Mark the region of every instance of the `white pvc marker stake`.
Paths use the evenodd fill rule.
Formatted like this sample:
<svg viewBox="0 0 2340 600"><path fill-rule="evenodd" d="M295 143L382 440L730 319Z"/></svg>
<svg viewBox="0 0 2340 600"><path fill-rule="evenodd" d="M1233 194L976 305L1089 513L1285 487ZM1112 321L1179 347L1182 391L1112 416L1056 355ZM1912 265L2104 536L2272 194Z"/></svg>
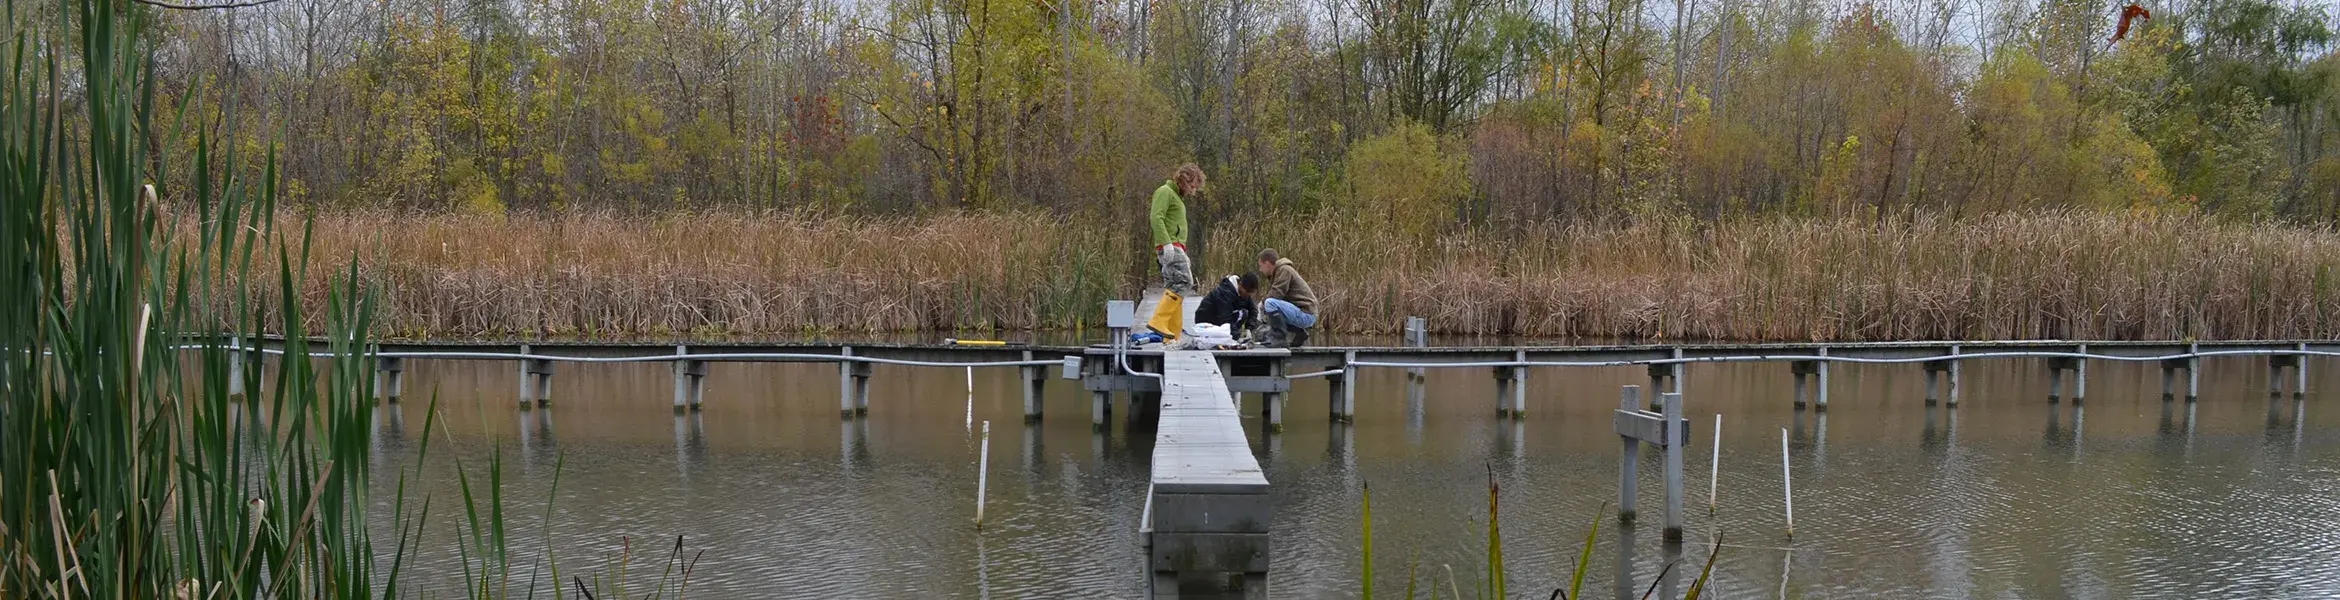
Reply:
<svg viewBox="0 0 2340 600"><path fill-rule="evenodd" d="M966 424L969 429L973 428L972 409L975 394L973 376L973 367L966 368L967 380L967 391Z"/></svg>
<svg viewBox="0 0 2340 600"><path fill-rule="evenodd" d="M1719 464L1719 449L1721 441L1722 414L1717 413L1714 420L1714 439L1710 469L1710 517L1717 512L1718 504L1716 496L1718 488Z"/></svg>
<svg viewBox="0 0 2340 600"><path fill-rule="evenodd" d="M1789 433L1787 428L1782 428L1782 459L1783 481L1783 496L1785 500L1785 510L1788 537L1792 538L1794 529L1793 524L1792 483L1788 459Z"/></svg>
<svg viewBox="0 0 2340 600"><path fill-rule="evenodd" d="M987 482L990 426L988 420L983 423L979 464L978 493L975 521L976 527L980 530L984 519L987 491Z"/></svg>

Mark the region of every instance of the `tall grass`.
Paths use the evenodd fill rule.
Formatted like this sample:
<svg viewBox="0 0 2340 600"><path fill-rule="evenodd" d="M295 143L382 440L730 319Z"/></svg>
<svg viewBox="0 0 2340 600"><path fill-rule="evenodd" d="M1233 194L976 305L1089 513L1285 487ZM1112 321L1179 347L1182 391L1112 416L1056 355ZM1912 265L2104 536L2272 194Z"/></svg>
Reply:
<svg viewBox="0 0 2340 600"><path fill-rule="evenodd" d="M1340 219L1277 218L1216 226L1196 268L1203 277L1251 268L1256 250L1271 246L1296 260L1320 294L1326 329L1352 333L1394 333L1407 316L1425 316L1437 332L1591 339L1777 340L2318 338L2340 335L2340 235L2327 229L2191 216L2085 212L2034 212L1955 219L1917 214L1885 219L1763 219L1710 223L1547 224L1502 231L1467 231L1434 238L1391 236L1373 226ZM1074 329L1095 318L1104 299L1134 297L1154 276L1152 257L1118 225L1039 213L970 213L893 217L734 212L627 215L594 212L501 218L369 211L328 211L316 214L316 250L327 256L355 255L382 291L381 333L402 337L783 335L971 329ZM315 315L330 283L323 274L310 274L300 297ZM279 228L297 217L276 215Z"/></svg>
<svg viewBox="0 0 2340 600"><path fill-rule="evenodd" d="M399 593L381 571L367 524L368 366L363 362L369 300L352 277L339 277L314 303L296 299L292 276L306 261L274 242L272 172L251 184L210 172L213 150L199 139L193 189L183 191L192 228L163 229L146 147L154 134L151 80L140 39L147 15L126 2L61 2L53 13L11 3L4 145L0 174L10 194L0 213L0 265L5 267L0 400L0 597L361 597ZM243 300L253 297L250 257L273 249L283 318L274 328L300 335L313 307L325 333L320 346L295 338L275 386L251 405L232 403L225 390L234 376L259 389L254 372L231 373L223 336L258 329ZM53 16L56 24L36 28L33 15ZM202 344L191 356L174 349L189 342ZM74 60L76 78L61 65Z"/></svg>
<svg viewBox="0 0 2340 600"><path fill-rule="evenodd" d="M6 4L9 43L0 53L0 185L7 195L0 205L0 598L393 598L414 595L406 585L430 511L427 493L410 503L409 471L400 470L386 539L375 538L371 499L369 338L376 295L351 261L333 269L309 265L308 237L279 226L273 154L249 181L215 165L239 163L209 143L212 131L199 123L186 130L157 129L146 34L149 9L113 0L62 0L52 7ZM255 360L231 371L229 341L263 330L288 334L278 377L265 390ZM507 555L500 495L466 500L473 549L500 562ZM150 171L149 147L192 134L193 173L179 180ZM467 578L470 599L560 594L555 584L517 591L486 584L513 571L502 565ZM188 190L156 190L147 181L190 181ZM248 401L227 393L235 379L254 392ZM429 447L427 434L417 451L418 474Z"/></svg>

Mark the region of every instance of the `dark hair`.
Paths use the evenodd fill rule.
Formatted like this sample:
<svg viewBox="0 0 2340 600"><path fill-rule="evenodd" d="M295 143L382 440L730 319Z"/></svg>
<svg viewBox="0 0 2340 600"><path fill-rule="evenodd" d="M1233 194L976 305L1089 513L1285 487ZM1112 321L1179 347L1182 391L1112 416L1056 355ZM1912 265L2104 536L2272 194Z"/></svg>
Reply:
<svg viewBox="0 0 2340 600"><path fill-rule="evenodd" d="M1259 260L1266 263L1274 264L1281 258L1275 249L1269 248L1261 251L1259 255Z"/></svg>
<svg viewBox="0 0 2340 600"><path fill-rule="evenodd" d="M1238 282L1239 292L1248 294L1259 289L1259 275L1254 271L1246 271L1238 276Z"/></svg>

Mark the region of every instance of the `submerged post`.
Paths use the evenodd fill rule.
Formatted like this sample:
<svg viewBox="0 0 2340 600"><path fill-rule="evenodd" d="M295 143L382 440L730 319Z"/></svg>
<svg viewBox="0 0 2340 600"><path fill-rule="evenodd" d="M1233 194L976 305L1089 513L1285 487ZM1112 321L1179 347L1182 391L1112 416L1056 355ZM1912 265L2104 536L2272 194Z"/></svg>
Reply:
<svg viewBox="0 0 2340 600"><path fill-rule="evenodd" d="M549 406L549 401L553 364L551 360L538 358L533 355L531 346L522 344L520 364L520 392L519 403L522 409L526 409L532 406L543 407Z"/></svg>
<svg viewBox="0 0 2340 600"><path fill-rule="evenodd" d="M1287 408L1288 393L1282 392L1264 392L1260 394L1268 412L1268 432L1281 432L1283 417ZM1281 359L1273 359L1268 362L1268 369L1270 377L1277 381L1285 381L1286 370L1286 361ZM1165 358L1164 369L1168 368Z"/></svg>
<svg viewBox="0 0 2340 600"><path fill-rule="evenodd" d="M1817 370L1816 361L1795 361L1790 364L1794 384L1793 399L1793 409L1806 409L1808 390L1807 378Z"/></svg>
<svg viewBox="0 0 2340 600"><path fill-rule="evenodd" d="M982 529L987 498L988 460L989 451L990 427L989 421L985 420L982 424L979 461L978 488L975 515L975 525L978 530Z"/></svg>
<svg viewBox="0 0 2340 600"><path fill-rule="evenodd" d="M1514 362L1522 364L1513 367L1512 384L1509 397L1510 407L1510 416L1514 419L1524 419L1528 369L1524 364L1526 360L1526 353L1523 349L1514 352Z"/></svg>
<svg viewBox="0 0 2340 600"><path fill-rule="evenodd" d="M841 347L841 359L839 363L840 391L840 408L841 418L853 418L866 412L870 370L868 364L850 359L854 356L852 347Z"/></svg>

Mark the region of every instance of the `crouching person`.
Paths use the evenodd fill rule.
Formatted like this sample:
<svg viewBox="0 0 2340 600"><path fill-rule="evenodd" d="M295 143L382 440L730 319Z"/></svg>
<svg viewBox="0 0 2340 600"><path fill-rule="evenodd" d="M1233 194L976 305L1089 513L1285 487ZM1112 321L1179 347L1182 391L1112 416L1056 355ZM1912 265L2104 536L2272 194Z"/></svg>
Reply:
<svg viewBox="0 0 2340 600"><path fill-rule="evenodd" d="M1210 324L1224 327L1237 339L1248 337L1249 332L1256 322L1258 313L1252 298L1260 291L1260 279L1258 275L1250 273L1226 277L1200 302L1194 318L1198 324Z"/></svg>
<svg viewBox="0 0 2340 600"><path fill-rule="evenodd" d="M1280 257L1275 249L1265 249L1259 255L1259 269L1265 280L1264 299L1259 305L1261 319L1259 341L1264 347L1300 347L1307 343L1309 332L1318 321L1316 310L1316 295L1289 258Z"/></svg>

